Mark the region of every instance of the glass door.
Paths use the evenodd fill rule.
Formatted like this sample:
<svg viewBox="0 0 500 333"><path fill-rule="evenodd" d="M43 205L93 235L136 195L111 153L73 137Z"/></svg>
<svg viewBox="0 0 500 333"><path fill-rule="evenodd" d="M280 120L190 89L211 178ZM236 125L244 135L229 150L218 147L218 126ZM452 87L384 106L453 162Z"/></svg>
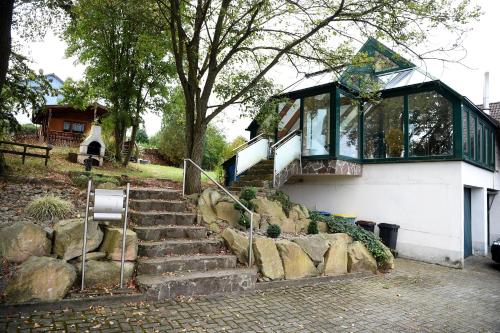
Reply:
<svg viewBox="0 0 500 333"><path fill-rule="evenodd" d="M330 93L325 93L323 94L317 95L304 98L303 113L303 129L302 152L302 156L315 156L330 155Z"/></svg>

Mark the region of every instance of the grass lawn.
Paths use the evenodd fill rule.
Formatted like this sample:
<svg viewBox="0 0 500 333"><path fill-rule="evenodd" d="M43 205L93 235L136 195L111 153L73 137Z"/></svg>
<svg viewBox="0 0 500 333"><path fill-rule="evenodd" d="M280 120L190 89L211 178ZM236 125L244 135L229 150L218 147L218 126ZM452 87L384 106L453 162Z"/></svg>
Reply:
<svg viewBox="0 0 500 333"><path fill-rule="evenodd" d="M25 164L22 164L21 156L5 154L6 162L11 169L10 174L36 177L47 177L54 173L66 173L72 171L84 171L84 166L80 164L72 163L66 159L69 152L76 152L77 148L66 148L54 147L50 154L50 157L47 168L44 164L45 160L40 158L26 157ZM126 175L130 177L149 179L161 179L182 182L183 172L182 168L167 166L148 164L129 163L128 167L123 167L121 164L112 162L105 162L103 167L93 167L93 172L109 176L117 176ZM211 171L207 173L216 180L216 174ZM202 176L202 181L206 182L209 181L205 176Z"/></svg>

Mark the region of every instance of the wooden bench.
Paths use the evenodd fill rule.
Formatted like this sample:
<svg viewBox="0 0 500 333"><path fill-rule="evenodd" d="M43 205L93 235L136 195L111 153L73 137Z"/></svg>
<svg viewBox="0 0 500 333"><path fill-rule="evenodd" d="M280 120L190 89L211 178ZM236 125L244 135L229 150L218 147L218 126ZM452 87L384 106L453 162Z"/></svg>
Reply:
<svg viewBox="0 0 500 333"><path fill-rule="evenodd" d="M19 143L7 141L0 141L0 145L7 145L19 147L23 147L23 151L0 147L0 152L5 154L22 155L22 164L24 164L26 156L30 157L43 158L45 159L45 166L47 166L48 160L50 158L49 153L53 146L42 146L29 144ZM45 150L45 154L27 152L28 148Z"/></svg>

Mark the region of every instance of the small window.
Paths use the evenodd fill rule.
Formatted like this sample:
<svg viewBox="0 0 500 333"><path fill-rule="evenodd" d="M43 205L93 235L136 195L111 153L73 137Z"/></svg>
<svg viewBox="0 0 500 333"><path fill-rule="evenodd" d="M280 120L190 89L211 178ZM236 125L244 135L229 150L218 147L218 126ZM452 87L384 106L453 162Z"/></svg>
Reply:
<svg viewBox="0 0 500 333"><path fill-rule="evenodd" d="M71 123L66 121L64 121L63 127L63 131L66 132L72 131L71 130Z"/></svg>
<svg viewBox="0 0 500 333"><path fill-rule="evenodd" d="M82 123L73 123L72 126L72 131L78 133L83 133L84 131L84 124Z"/></svg>
<svg viewBox="0 0 500 333"><path fill-rule="evenodd" d="M475 150L476 152L475 145L476 140L475 138L475 134L476 118L471 115L473 114L469 113L469 135L470 159L474 160L475 158Z"/></svg>
<svg viewBox="0 0 500 333"><path fill-rule="evenodd" d="M463 150L464 156L468 156L469 152L468 146L469 148L468 141L468 113L466 109L464 108L462 112L462 132Z"/></svg>
<svg viewBox="0 0 500 333"><path fill-rule="evenodd" d="M483 146L483 126L478 121L477 127L477 131L476 150L476 160L479 162L481 162L483 157Z"/></svg>

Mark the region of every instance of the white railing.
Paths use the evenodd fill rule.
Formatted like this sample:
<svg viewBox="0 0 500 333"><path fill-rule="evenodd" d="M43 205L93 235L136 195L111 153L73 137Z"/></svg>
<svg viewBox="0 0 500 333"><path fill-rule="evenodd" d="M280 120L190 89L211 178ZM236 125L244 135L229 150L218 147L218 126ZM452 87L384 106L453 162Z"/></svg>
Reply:
<svg viewBox="0 0 500 333"><path fill-rule="evenodd" d="M185 195L186 173L187 162L190 163L202 173L210 180L216 185L226 194L247 212L250 216L249 238L248 257L248 266L252 268L253 262L253 253L252 249L253 239L253 214L255 214L244 205L234 196L226 189L216 181L205 171L198 165L190 159L184 159L183 174L183 188L182 192L183 198Z"/></svg>
<svg viewBox="0 0 500 333"><path fill-rule="evenodd" d="M236 176L241 174L259 162L268 158L269 144L269 140L261 135L257 138L254 138L251 143L247 143L245 148L239 150L236 154L236 159L235 174Z"/></svg>
<svg viewBox="0 0 500 333"><path fill-rule="evenodd" d="M274 151L274 162L273 183L273 187L276 187L276 176L282 171L291 163L296 160L299 160L300 166L300 170L302 170L301 161L301 138L300 131L296 130L288 134L277 142L271 147Z"/></svg>

